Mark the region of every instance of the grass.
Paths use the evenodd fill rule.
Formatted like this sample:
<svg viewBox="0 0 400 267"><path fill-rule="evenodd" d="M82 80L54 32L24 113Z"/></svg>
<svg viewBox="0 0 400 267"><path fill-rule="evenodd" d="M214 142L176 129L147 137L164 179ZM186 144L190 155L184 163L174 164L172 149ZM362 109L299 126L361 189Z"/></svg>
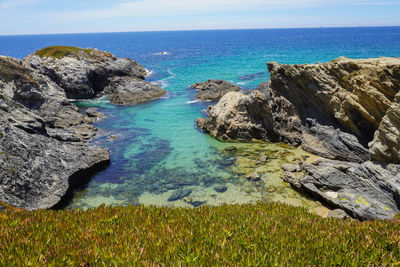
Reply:
<svg viewBox="0 0 400 267"><path fill-rule="evenodd" d="M41 49L35 52L35 54L40 56L41 57L46 57L61 58L66 56L73 55L85 54L90 57L93 50L91 49L85 49L77 47L63 46L52 46Z"/></svg>
<svg viewBox="0 0 400 267"><path fill-rule="evenodd" d="M236 205L216 207L202 207L195 209L144 207L140 206L116 207L101 207L85 211L80 210L62 211L41 210L32 212L8 210L0 213L0 266L43 265L66 266L111 265L198 265L204 266L219 265L225 266L240 265L264 266L269 265L307 265L318 266L341 265L360 266L400 264L400 224L398 220L365 222L352 220L324 219L311 214L304 209L278 204L259 203L254 205Z"/></svg>

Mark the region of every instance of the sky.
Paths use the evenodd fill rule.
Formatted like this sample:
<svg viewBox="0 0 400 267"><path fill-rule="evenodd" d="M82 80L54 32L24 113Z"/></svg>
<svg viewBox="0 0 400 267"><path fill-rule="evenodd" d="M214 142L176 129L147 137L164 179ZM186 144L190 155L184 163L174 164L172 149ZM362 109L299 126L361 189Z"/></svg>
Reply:
<svg viewBox="0 0 400 267"><path fill-rule="evenodd" d="M400 0L377 1L373 0L100 0L96 1L66 0L0 0L0 35L64 33L111 32L144 31L177 30L222 29L271 28L326 27L377 26L400 26Z"/></svg>

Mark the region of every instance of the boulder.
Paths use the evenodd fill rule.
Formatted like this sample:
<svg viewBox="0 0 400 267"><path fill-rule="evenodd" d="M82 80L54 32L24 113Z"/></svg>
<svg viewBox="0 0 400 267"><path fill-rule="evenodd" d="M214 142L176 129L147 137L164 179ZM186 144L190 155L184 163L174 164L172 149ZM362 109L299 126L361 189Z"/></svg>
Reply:
<svg viewBox="0 0 400 267"><path fill-rule="evenodd" d="M270 130L272 127L272 116L269 108L268 107L266 95L256 90L249 94L243 94L239 92L231 92L222 97L216 105L208 107L206 119L197 119L197 126L214 137L224 140L232 139L244 141L249 141L253 139L268 140L273 141L277 140L275 134Z"/></svg>
<svg viewBox="0 0 400 267"><path fill-rule="evenodd" d="M195 89L200 92L195 96L196 99L200 99L202 101L215 101L220 99L226 94L229 92L237 92L241 90L242 89L238 86L237 86L232 83L223 80L219 80L211 79L205 82L197 83L196 83L190 86L190 87Z"/></svg>
<svg viewBox="0 0 400 267"><path fill-rule="evenodd" d="M296 188L317 198L331 206L342 209L348 214L355 218L363 220L380 219L391 219L395 214L400 212L400 203L398 202L400 195L400 165L383 165L369 161L362 163L355 163L322 159L312 164L302 164L302 170L306 174L297 176L292 174L285 173L284 180L292 185Z"/></svg>

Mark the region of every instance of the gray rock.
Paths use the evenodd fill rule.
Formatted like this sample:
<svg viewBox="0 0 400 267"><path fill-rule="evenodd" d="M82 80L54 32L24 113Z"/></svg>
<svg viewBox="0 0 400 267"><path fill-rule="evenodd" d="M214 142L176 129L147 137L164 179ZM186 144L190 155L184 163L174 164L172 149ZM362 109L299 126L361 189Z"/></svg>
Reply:
<svg viewBox="0 0 400 267"><path fill-rule="evenodd" d="M182 199L190 195L192 191L190 189L186 189L184 190L178 190L174 191L168 199L168 201L173 202L171 201L176 201L180 199Z"/></svg>
<svg viewBox="0 0 400 267"><path fill-rule="evenodd" d="M217 104L208 108L206 119L197 119L197 126L214 137L224 140L235 139L233 140L249 141L253 139L275 141L277 140L275 133L268 129L272 129L272 115L267 104L267 99L265 95L259 91L255 90L249 94L244 94L237 92L231 92L223 96Z"/></svg>
<svg viewBox="0 0 400 267"><path fill-rule="evenodd" d="M207 202L205 201L193 201L189 203L194 207L195 208L196 208L205 204Z"/></svg>
<svg viewBox="0 0 400 267"><path fill-rule="evenodd" d="M85 112L88 117L93 118L99 119L104 118L105 118L105 115L97 110L97 108L93 107L89 107Z"/></svg>
<svg viewBox="0 0 400 267"><path fill-rule="evenodd" d="M150 83L151 82L139 81L135 78L121 77L118 77L110 79L110 85L105 88L104 92L110 95L110 101L116 104L121 105L132 105L147 102L161 97L166 94L166 91L156 84Z"/></svg>
<svg viewBox="0 0 400 267"><path fill-rule="evenodd" d="M227 191L227 187L223 185L218 186L214 187L214 189L216 192L223 193Z"/></svg>
<svg viewBox="0 0 400 267"><path fill-rule="evenodd" d="M252 182L256 182L261 180L261 176L257 173L255 172L251 174L250 173L247 177L247 181L248 180Z"/></svg>
<svg viewBox="0 0 400 267"><path fill-rule="evenodd" d="M311 164L303 164L304 176L285 176L285 180L297 188L318 198L332 206L342 209L348 214L355 218L363 220L378 219L392 219L394 214L399 213L399 205L398 200L400 196L400 165L383 165L369 161L362 164L328 160L321 160Z"/></svg>
<svg viewBox="0 0 400 267"><path fill-rule="evenodd" d="M327 216L327 218L331 218L344 219L349 218L349 217L345 211L341 209L337 209L330 211Z"/></svg>
<svg viewBox="0 0 400 267"><path fill-rule="evenodd" d="M32 69L36 76L41 75L47 77L53 82L62 88L68 98L73 99L86 99L101 96L106 94L111 96L110 100L115 103L124 105L140 103L157 98L167 93L158 86L144 81L146 74L145 68L138 63L128 58L118 58L107 52L94 49L71 48L77 52L66 53L60 57L48 56L50 57L42 56L42 51L50 48L45 48L28 56L23 60L23 64ZM61 52L65 48L60 48Z"/></svg>
<svg viewBox="0 0 400 267"><path fill-rule="evenodd" d="M283 170L287 172L296 172L297 170L297 166L293 164L283 164L282 167Z"/></svg>
<svg viewBox="0 0 400 267"><path fill-rule="evenodd" d="M30 210L54 207L66 198L75 186L79 185L93 172L105 167L109 164L109 155L107 150L89 146L88 143L98 130L90 124L91 120L80 113L77 107L67 98L65 90L52 80L51 71L47 69L47 73L42 73L30 65L17 59L0 56L0 200L14 206ZM44 71L43 65L40 69Z"/></svg>
<svg viewBox="0 0 400 267"><path fill-rule="evenodd" d="M307 119L307 126L303 131L301 147L306 151L325 158L361 163L370 159L369 152L367 148L363 146L355 136L351 134L345 133L331 126L324 126L311 119Z"/></svg>
<svg viewBox="0 0 400 267"><path fill-rule="evenodd" d="M237 92L241 90L241 88L229 82L222 80L217 80L211 79L207 81L200 83L196 83L190 86L190 87L195 89L200 92L196 95L196 99L200 99L202 101L213 101L218 100L223 97L223 96L229 92Z"/></svg>
<svg viewBox="0 0 400 267"><path fill-rule="evenodd" d="M237 150L238 149L234 146L228 146L230 147L226 147L224 150L227 152L236 152Z"/></svg>

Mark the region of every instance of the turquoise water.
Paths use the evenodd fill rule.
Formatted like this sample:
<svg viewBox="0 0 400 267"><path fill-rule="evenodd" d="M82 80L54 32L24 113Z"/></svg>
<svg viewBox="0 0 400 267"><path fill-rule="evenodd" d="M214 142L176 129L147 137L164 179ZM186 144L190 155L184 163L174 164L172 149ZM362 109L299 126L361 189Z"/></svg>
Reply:
<svg viewBox="0 0 400 267"><path fill-rule="evenodd" d="M195 91L188 88L191 84L212 78L223 79L236 83L246 90L254 89L258 84L269 79L265 63L271 60L289 64L324 62L343 56L358 58L385 56L400 56L400 27L384 27L380 28L295 29L167 32L90 34L17 36L0 36L0 53L21 58L34 51L48 45L71 45L83 47L94 47L112 52L118 56L133 58L145 66L151 73L148 80L159 84L169 92L164 98L149 103L128 107L115 106L106 99L93 100L79 103L82 109L88 106L98 107L108 118L96 123L100 135L92 142L111 151L111 164L109 168L94 175L90 180L76 195L68 207L92 207L102 204L143 204L191 206L191 200L216 205L227 203L245 203L259 201L282 201L290 204L317 207L313 203L290 189L280 178L280 163L295 162L306 156L303 152L274 144L233 144L240 148L236 154L225 153L223 149L231 144L219 142L199 131L195 125L196 118L204 116L204 111L210 103L194 102ZM170 202L166 199L178 189L192 189L188 199ZM247 181L246 176L255 171L261 175L261 180L255 183ZM227 185L227 192L217 193L213 188L218 185ZM261 162L258 158L265 154L269 156L268 162Z"/></svg>

